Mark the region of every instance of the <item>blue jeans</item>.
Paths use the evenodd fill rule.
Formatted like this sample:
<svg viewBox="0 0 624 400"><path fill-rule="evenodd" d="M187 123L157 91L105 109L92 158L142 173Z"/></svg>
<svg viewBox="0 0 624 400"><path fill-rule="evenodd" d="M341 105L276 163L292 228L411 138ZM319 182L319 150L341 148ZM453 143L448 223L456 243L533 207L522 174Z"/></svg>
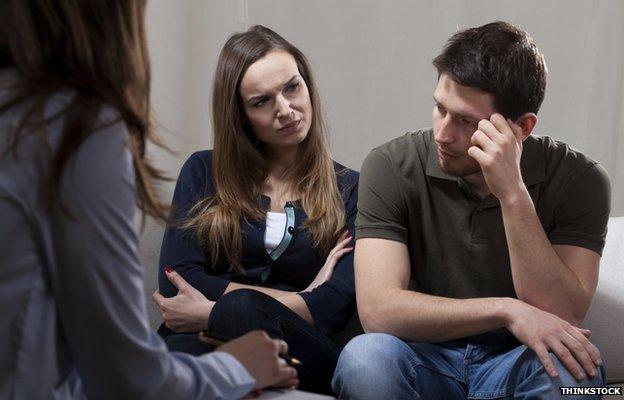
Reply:
<svg viewBox="0 0 624 400"><path fill-rule="evenodd" d="M365 334L352 339L341 353L332 383L333 391L342 399L532 399L560 399L560 386L604 386L604 369L600 367L600 374L592 380L577 381L552 353L551 356L560 376L554 380L548 376L534 352L526 346L516 344L508 345L471 342L470 338L441 343L406 343L396 337L385 334ZM565 399L594 398L600 397L586 397L564 396Z"/></svg>

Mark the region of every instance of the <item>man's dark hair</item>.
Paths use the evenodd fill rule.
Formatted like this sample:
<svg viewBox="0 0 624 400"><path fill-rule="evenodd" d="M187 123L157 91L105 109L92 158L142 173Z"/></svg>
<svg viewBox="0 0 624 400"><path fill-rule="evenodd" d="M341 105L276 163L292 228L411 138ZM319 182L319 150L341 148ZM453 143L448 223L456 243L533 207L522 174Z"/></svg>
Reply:
<svg viewBox="0 0 624 400"><path fill-rule="evenodd" d="M442 52L432 61L440 76L443 72L460 85L478 88L492 95L494 108L506 117L514 120L527 112L537 113L545 96L547 69L544 58L528 33L505 22L497 21L479 27L463 30L456 33L449 39Z"/></svg>

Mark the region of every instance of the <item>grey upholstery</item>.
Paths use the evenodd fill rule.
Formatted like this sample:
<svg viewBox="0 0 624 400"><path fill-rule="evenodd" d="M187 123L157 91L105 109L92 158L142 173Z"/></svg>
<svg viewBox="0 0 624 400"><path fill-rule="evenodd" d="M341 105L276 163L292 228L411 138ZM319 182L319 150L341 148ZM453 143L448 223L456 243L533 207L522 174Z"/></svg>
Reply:
<svg viewBox="0 0 624 400"><path fill-rule="evenodd" d="M591 339L599 348L607 368L607 382L612 383L624 383L624 217L610 218L606 243L601 262L599 281L596 294L584 324L592 333Z"/></svg>

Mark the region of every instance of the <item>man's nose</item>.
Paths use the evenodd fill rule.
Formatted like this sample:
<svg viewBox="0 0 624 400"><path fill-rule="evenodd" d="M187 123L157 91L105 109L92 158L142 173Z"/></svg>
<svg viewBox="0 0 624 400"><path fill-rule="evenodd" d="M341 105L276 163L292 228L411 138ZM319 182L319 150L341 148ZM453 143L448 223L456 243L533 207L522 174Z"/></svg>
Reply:
<svg viewBox="0 0 624 400"><path fill-rule="evenodd" d="M440 143L450 143L454 142L453 127L453 122L448 114L441 120L437 131L435 135L435 140Z"/></svg>

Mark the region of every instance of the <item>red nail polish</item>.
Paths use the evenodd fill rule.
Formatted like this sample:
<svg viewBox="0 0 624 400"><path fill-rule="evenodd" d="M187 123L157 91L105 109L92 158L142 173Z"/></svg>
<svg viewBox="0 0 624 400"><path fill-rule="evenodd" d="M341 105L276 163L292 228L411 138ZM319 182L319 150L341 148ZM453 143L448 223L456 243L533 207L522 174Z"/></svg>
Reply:
<svg viewBox="0 0 624 400"><path fill-rule="evenodd" d="M174 269L170 266L166 266L168 267L165 267L165 272L168 274L172 272L173 270Z"/></svg>

